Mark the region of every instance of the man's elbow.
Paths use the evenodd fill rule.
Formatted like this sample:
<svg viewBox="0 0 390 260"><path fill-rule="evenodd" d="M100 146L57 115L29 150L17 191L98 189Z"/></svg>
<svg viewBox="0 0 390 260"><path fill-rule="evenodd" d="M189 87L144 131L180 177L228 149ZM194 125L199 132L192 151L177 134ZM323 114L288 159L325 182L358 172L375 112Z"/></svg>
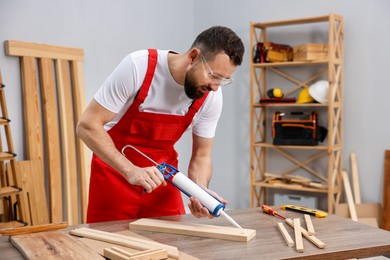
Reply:
<svg viewBox="0 0 390 260"><path fill-rule="evenodd" d="M80 120L77 124L76 127L76 134L79 138L83 139L84 134L88 131L87 130L85 122L84 122Z"/></svg>

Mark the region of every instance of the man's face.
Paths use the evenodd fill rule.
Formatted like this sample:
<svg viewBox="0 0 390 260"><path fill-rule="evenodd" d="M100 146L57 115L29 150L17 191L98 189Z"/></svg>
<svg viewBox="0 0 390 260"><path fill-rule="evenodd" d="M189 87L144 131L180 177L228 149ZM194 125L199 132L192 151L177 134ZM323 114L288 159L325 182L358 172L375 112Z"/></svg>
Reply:
<svg viewBox="0 0 390 260"><path fill-rule="evenodd" d="M186 95L191 99L198 99L202 98L207 91L211 91L212 89L211 87L206 84L200 85L198 81L195 79L197 78L194 72L194 68L191 68L186 74L185 78L184 87Z"/></svg>
<svg viewBox="0 0 390 260"><path fill-rule="evenodd" d="M206 92L211 91L217 91L221 85L229 84L231 81L230 77L236 68L231 62L228 56L222 53L217 55L213 60L209 62L199 53L196 63L188 70L185 76L185 80L184 85L186 95L191 99L198 99L203 97Z"/></svg>

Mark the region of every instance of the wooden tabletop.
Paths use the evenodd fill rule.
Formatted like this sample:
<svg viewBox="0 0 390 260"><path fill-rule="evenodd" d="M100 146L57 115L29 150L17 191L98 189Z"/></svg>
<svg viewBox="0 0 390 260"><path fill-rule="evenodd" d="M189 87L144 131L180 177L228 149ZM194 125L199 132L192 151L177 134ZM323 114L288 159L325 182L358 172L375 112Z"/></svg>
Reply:
<svg viewBox="0 0 390 260"><path fill-rule="evenodd" d="M217 239L178 235L137 230L133 232L162 243L178 247L179 250L200 259L312 259L339 259L358 258L390 254L390 232L346 219L331 214L324 218L311 218L316 232L316 237L326 244L326 248L320 249L303 237L304 253L299 253L293 248L289 248L282 237L277 227L277 223L284 220L264 213L258 208L247 209L227 211L242 227L249 229L256 229L256 237L248 242L240 242ZM231 226L223 217L212 219L197 219L191 215L161 217L160 219L184 222ZM114 232L128 230L129 220L73 226L70 229L82 226L105 231ZM1 259L23 259L20 253L9 243L8 237L0 237L0 245ZM289 218L301 218L301 226L305 227L304 219L302 214L290 211L278 210L279 213ZM286 228L292 237L294 237L293 229L286 224Z"/></svg>

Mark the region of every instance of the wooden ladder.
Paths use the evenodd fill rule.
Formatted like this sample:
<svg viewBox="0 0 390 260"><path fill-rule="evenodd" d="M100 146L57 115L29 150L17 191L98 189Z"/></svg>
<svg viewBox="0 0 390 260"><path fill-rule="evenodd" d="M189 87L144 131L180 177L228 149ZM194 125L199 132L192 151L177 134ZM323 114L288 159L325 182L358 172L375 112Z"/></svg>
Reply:
<svg viewBox="0 0 390 260"><path fill-rule="evenodd" d="M26 220L29 218L25 215L29 213L25 209L27 206L25 196L21 188L21 181L16 171L16 155L14 151L10 125L10 121L8 114L4 90L5 86L2 80L1 71L0 74L0 105L1 109L0 122L0 127L4 134L0 133L0 198L2 202L4 213L1 219L0 229L18 227L27 225ZM11 173L6 174L6 162L8 161L11 168ZM1 139L5 135L7 151L3 148L3 140Z"/></svg>

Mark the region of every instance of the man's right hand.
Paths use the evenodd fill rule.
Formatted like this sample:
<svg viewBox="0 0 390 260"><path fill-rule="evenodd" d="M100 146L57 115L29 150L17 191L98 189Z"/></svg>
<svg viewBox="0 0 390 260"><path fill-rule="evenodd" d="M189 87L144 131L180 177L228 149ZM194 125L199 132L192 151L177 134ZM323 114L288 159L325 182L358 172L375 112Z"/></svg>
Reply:
<svg viewBox="0 0 390 260"><path fill-rule="evenodd" d="M135 166L132 167L132 168L126 175L127 180L132 184L144 187L147 193L151 192L155 189L162 184L164 186L168 185L167 184L161 172L155 167L154 166L142 168Z"/></svg>

